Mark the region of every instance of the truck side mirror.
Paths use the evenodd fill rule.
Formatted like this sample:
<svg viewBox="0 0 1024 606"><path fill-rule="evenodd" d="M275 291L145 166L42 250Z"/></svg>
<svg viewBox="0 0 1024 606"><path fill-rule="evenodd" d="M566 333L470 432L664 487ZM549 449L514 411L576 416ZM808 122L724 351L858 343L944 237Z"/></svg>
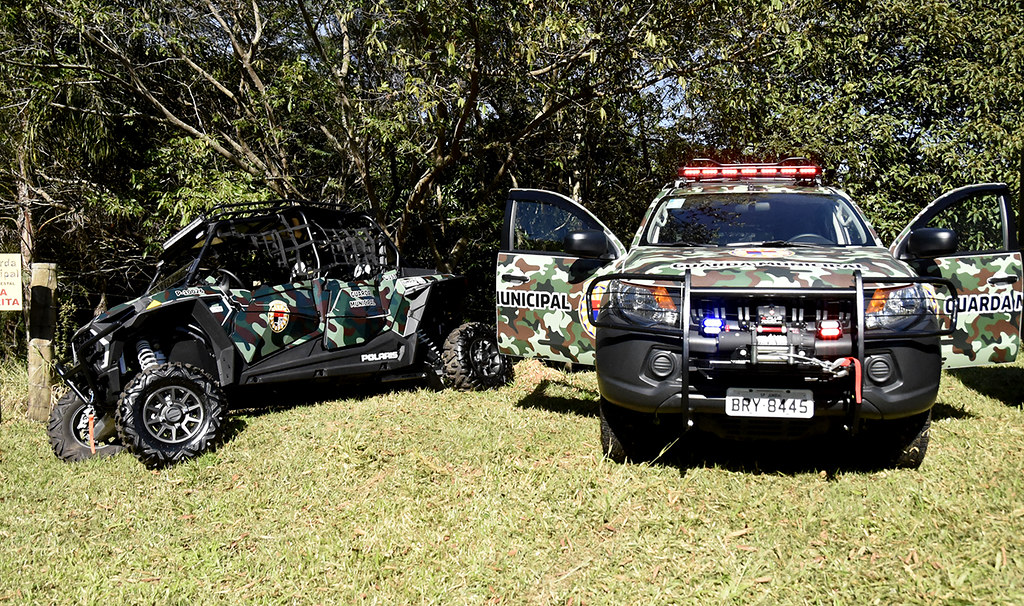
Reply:
<svg viewBox="0 0 1024 606"><path fill-rule="evenodd" d="M588 258L598 258L603 257L608 254L610 249L608 237L603 231L597 230L582 230L569 232L565 237L563 242L564 248L567 252L576 256Z"/></svg>
<svg viewBox="0 0 1024 606"><path fill-rule="evenodd" d="M928 259L953 254L958 249L958 236L954 230L940 228L919 228L911 232L908 239L907 250L911 258Z"/></svg>

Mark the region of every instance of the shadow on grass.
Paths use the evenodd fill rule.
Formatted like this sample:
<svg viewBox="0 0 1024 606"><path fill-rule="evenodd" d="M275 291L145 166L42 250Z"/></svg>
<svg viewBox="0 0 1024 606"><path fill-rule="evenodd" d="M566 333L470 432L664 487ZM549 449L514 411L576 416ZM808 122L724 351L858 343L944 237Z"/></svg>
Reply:
<svg viewBox="0 0 1024 606"><path fill-rule="evenodd" d="M977 418L977 415L966 410L961 407L948 404L941 402L937 402L932 409L932 420L935 421L946 419L960 420Z"/></svg>
<svg viewBox="0 0 1024 606"><path fill-rule="evenodd" d="M1016 366L965 368L950 371L950 374L958 379L967 387L983 395L994 399L1008 406L1019 408L1024 406L1024 368Z"/></svg>
<svg viewBox="0 0 1024 606"><path fill-rule="evenodd" d="M685 441L677 443L651 464L677 468L682 476L691 469L714 468L747 474L796 475L818 473L831 482L839 472L867 473L882 470L884 466L866 459L856 441L848 436L826 436L788 441L739 441L722 439L709 434L694 433L687 435Z"/></svg>
<svg viewBox="0 0 1024 606"><path fill-rule="evenodd" d="M551 396L545 393L549 387L560 387L571 390L580 391L590 394L597 398L598 394L596 390L585 390L573 385L566 381L549 379L542 379L534 390L524 397L516 404L519 408L547 410L554 413L596 418L599 414L599 404L597 399L585 399L581 397Z"/></svg>

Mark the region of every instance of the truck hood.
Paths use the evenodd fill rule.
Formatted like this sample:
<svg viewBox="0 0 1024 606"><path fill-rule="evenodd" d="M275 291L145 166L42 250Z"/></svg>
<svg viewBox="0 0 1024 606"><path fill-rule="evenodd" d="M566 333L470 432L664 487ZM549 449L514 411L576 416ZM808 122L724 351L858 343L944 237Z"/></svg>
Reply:
<svg viewBox="0 0 1024 606"><path fill-rule="evenodd" d="M893 258L886 249L879 247L783 247L777 248L755 247L718 247L686 248L645 247L632 250L618 267L619 272L681 277L690 269L693 287L774 288L849 288L855 285L855 272L860 271L863 277L889 278L910 277L915 275L909 267Z"/></svg>

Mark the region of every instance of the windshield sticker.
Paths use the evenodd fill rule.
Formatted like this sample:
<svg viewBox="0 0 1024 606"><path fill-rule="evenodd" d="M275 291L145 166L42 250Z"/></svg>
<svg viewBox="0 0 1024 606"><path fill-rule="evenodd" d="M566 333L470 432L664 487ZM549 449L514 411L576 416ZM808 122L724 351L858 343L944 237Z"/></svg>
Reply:
<svg viewBox="0 0 1024 606"><path fill-rule="evenodd" d="M782 258L791 256L795 253L791 250L771 248L765 248L763 249L741 249L730 253L734 256L742 258L755 258L759 259L766 258Z"/></svg>
<svg viewBox="0 0 1024 606"><path fill-rule="evenodd" d="M280 333L287 327L290 316L290 312L287 304L284 301L276 300L270 303L269 308L270 315L269 326L274 333Z"/></svg>
<svg viewBox="0 0 1024 606"><path fill-rule="evenodd" d="M529 309L549 309L565 311L573 311L568 301L568 295L564 293L529 291L497 290L497 306L508 307L515 307Z"/></svg>

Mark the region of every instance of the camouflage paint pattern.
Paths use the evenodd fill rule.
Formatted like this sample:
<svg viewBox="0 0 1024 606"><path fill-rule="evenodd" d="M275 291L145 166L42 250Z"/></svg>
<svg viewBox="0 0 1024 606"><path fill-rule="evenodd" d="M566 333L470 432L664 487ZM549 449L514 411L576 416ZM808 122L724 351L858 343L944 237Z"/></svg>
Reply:
<svg viewBox="0 0 1024 606"><path fill-rule="evenodd" d="M923 274L949 278L958 289L956 332L942 341L944 367L951 368L1009 362L1016 360L1020 347L1020 329L1024 281L1021 274L1022 259L1020 252L973 254L969 256L942 258L919 264ZM952 312L953 300L946 300L942 302L945 313Z"/></svg>
<svg viewBox="0 0 1024 606"><path fill-rule="evenodd" d="M433 275L398 278L396 272L390 272L382 277L380 288L380 297L382 306L387 310L387 317L386 328L403 336L408 336L413 332L409 315L411 310L410 297L440 281L455 277L449 274L437 274Z"/></svg>
<svg viewBox="0 0 1024 606"><path fill-rule="evenodd" d="M640 247L629 254L617 271L662 276L681 277L689 268L693 287L718 287L774 289L789 288L813 289L852 288L855 284L855 272L860 271L863 277L894 278L916 276L910 267L894 259L885 249L878 247L790 247L784 248L738 247L669 248L653 247Z"/></svg>
<svg viewBox="0 0 1024 606"><path fill-rule="evenodd" d="M237 314L229 336L247 363L252 363L280 350L298 345L321 336L320 319L314 300L312 285L310 281L272 286L261 286L252 292L251 299ZM247 291L231 291L237 300L243 298ZM281 303L285 306L282 312Z"/></svg>
<svg viewBox="0 0 1024 606"><path fill-rule="evenodd" d="M372 280L351 282L326 280L323 287L323 299L326 306L326 314L324 326L324 345L328 350L363 344L384 330L386 322L385 311L381 304L377 288Z"/></svg>
<svg viewBox="0 0 1024 606"><path fill-rule="evenodd" d="M592 277L612 270L613 264L601 265L593 260L541 255L499 253L497 281L497 320L499 349L505 354L589 365L594 365L594 330L581 320L588 307L584 299ZM528 278L522 282L517 281L522 275Z"/></svg>

